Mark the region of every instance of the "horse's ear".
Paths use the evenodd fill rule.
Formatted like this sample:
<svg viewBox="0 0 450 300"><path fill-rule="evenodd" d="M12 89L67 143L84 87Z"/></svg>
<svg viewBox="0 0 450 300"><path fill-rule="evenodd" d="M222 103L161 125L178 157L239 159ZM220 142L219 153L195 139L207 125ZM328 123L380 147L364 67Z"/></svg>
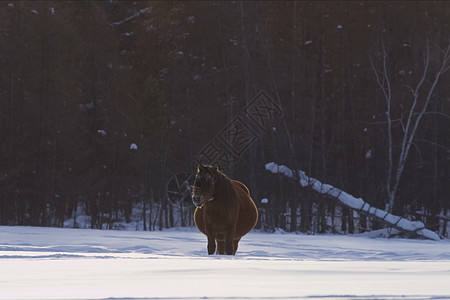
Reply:
<svg viewBox="0 0 450 300"><path fill-rule="evenodd" d="M214 169L217 173L219 171L219 167L216 163L216 165L214 165Z"/></svg>
<svg viewBox="0 0 450 300"><path fill-rule="evenodd" d="M205 169L205 167L200 163L198 163L197 170L200 171L204 171Z"/></svg>

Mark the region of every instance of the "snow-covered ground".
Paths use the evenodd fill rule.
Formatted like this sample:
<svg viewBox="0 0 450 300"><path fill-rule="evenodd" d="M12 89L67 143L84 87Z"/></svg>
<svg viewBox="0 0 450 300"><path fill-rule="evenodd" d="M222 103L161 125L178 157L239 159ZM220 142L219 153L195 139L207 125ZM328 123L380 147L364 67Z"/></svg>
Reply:
<svg viewBox="0 0 450 300"><path fill-rule="evenodd" d="M440 241L372 238L365 236L348 236L251 233L243 238L236 256L206 256L206 238L194 228L175 229L159 232L111 231L25 227L0 227L0 299L213 299L450 299L450 243L448 239Z"/></svg>

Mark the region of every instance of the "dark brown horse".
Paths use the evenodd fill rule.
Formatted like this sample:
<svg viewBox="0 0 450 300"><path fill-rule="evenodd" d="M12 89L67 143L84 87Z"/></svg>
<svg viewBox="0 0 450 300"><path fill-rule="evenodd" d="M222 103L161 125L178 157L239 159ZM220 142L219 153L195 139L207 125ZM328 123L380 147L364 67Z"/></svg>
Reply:
<svg viewBox="0 0 450 300"><path fill-rule="evenodd" d="M255 204L250 196L248 188L240 182L229 178L216 167L199 164L193 187L192 195L192 199L197 208L194 213L194 221L199 230L207 236L208 242L207 246L208 254L221 254L234 255L237 251L239 239L253 229L256 224L258 217L258 212Z"/></svg>

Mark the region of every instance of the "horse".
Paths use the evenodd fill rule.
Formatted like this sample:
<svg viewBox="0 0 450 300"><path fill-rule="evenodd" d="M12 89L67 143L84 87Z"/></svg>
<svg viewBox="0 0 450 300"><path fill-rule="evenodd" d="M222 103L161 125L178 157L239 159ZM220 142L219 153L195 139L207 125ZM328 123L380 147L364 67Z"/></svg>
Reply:
<svg viewBox="0 0 450 300"><path fill-rule="evenodd" d="M220 254L235 255L237 250L240 239L254 228L258 219L258 211L248 189L243 183L229 178L215 166L198 164L194 184L192 190L192 200L196 208L194 212L194 220L195 224L200 231L207 236L207 250L209 255L216 254Z"/></svg>

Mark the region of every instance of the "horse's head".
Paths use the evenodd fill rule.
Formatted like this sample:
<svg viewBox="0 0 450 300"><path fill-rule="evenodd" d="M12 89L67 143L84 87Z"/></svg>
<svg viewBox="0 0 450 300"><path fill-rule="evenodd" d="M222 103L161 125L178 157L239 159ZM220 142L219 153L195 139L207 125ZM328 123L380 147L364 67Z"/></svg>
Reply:
<svg viewBox="0 0 450 300"><path fill-rule="evenodd" d="M214 185L217 179L218 173L219 171L217 166L211 166L199 164L198 166L196 175L192 191L192 200L194 204L198 207L202 207L206 202L213 200L214 189Z"/></svg>

